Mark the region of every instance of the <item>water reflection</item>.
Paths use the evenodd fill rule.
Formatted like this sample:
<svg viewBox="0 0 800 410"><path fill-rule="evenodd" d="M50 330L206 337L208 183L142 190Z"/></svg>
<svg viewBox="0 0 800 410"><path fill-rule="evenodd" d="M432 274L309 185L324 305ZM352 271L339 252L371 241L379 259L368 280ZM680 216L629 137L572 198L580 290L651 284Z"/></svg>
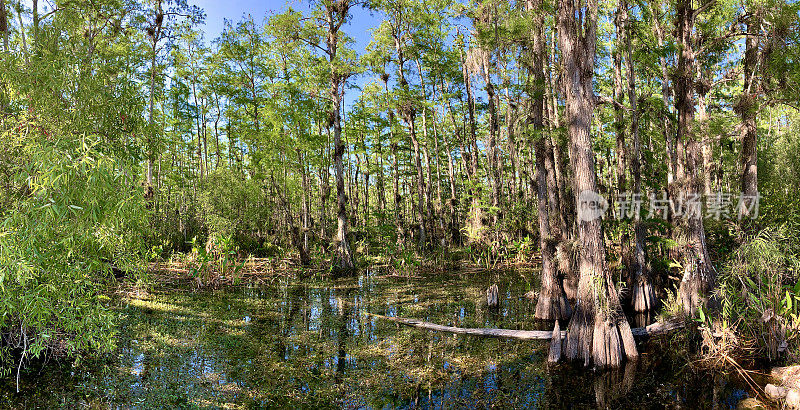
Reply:
<svg viewBox="0 0 800 410"><path fill-rule="evenodd" d="M654 403L668 403L667 407L733 406L747 394L724 377L709 378L684 369L682 361L670 359L662 343L651 344L640 360L618 371L598 373L568 364L547 367L543 362L547 352L547 343L488 339L422 331L375 319L362 312L412 317L453 326L551 329L553 324L532 322L534 304L523 296L532 288L533 272L509 271L492 274L448 274L421 279L406 280L370 272L357 278L334 280L278 280L267 286L200 292L183 289L163 289L121 308L119 348L110 358L85 363L74 371L52 365L40 372L31 372L23 382L23 394L13 394L14 384L5 381L0 390L0 398L20 407L78 406L171 407L284 406L366 408L519 407L560 408L577 406L630 408L649 407ZM489 309L483 292L492 282L500 284L499 308Z"/></svg>

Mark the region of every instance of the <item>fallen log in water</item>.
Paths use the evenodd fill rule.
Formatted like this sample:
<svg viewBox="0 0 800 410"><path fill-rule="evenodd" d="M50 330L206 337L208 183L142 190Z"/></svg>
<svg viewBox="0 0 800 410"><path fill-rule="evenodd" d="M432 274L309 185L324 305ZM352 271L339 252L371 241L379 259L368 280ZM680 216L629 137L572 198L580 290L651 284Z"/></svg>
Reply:
<svg viewBox="0 0 800 410"><path fill-rule="evenodd" d="M521 340L550 340L555 332L549 331L500 329L496 328L465 328L441 325L414 319L385 316L373 313L363 312L366 315L399 323L407 326L442 332L488 337L492 337L509 338ZM683 320L671 320L664 322L660 322L654 323L645 327L631 329L633 336L641 338L663 334L682 327L686 326ZM562 341L566 336L566 331L560 331Z"/></svg>

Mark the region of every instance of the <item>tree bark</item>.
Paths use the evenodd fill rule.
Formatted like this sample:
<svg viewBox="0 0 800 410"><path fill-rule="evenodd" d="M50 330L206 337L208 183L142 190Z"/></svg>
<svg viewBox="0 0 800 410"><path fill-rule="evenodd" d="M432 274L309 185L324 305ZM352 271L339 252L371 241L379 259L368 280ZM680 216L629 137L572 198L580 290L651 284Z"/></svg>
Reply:
<svg viewBox="0 0 800 410"><path fill-rule="evenodd" d="M344 146L342 142L342 131L340 110L342 94L341 87L345 77L340 71L336 63L338 44L340 39L339 30L344 22L349 11L350 4L349 0L343 0L336 3L326 3L325 10L325 16L328 27L327 38L327 52L329 57L330 83L329 97L331 101L329 116L329 120L332 124L334 132L334 161L337 197L337 233L334 243L335 252L334 267L341 273L349 273L355 270L355 265L348 239L348 220L346 207L347 199L345 191L343 162Z"/></svg>
<svg viewBox="0 0 800 410"><path fill-rule="evenodd" d="M527 68L534 82L530 94L532 110L530 114L534 135L535 170L537 185L537 193L539 236L542 255L541 288L537 302L535 313L535 318L549 320L566 320L570 314L570 308L557 275L555 256L556 245L560 239L560 232L557 215L560 210L555 195L555 178L549 138L544 128L545 86L544 62L546 49L542 31L543 19L540 0L527 0L526 5L527 12L533 17L533 27L530 62Z"/></svg>
<svg viewBox="0 0 800 410"><path fill-rule="evenodd" d="M642 192L641 169L641 142L639 124L638 96L636 90L636 80L634 62L632 54L632 32L630 27L626 0L622 0L620 6L622 21L626 35L624 39L626 58L628 84L627 88L631 114L631 134L633 138L633 154L631 160L631 171L634 179L633 194L635 200ZM635 242L633 262L633 286L631 296L631 305L634 311L643 312L653 309L657 306L658 301L653 287L651 273L646 264L645 241L647 232L638 212L634 217L634 226Z"/></svg>
<svg viewBox="0 0 800 410"><path fill-rule="evenodd" d="M568 194L573 192L569 179L569 175L567 171L568 163L565 157L562 143L558 105L557 101L558 89L556 76L553 72L556 67L556 55L557 27L554 27L551 37L551 41L548 54L549 62L547 70L548 112L550 127L550 137L552 149L552 156L554 165L553 172L555 176L556 186L555 192L550 192L551 195L557 194L559 203L558 220L561 235L560 240L556 247L556 258L559 270L563 275L562 286L568 300L575 301L577 297L578 278L577 265L570 244L575 235L573 231L574 221L572 217L574 207Z"/></svg>
<svg viewBox="0 0 800 410"><path fill-rule="evenodd" d="M750 15L747 22L747 34L745 42L745 52L743 64L744 68L744 81L742 94L736 108L739 113L741 121L742 145L740 160L741 184L741 191L742 195L755 198L758 194L757 161L757 137L756 114L758 109L756 97L758 88L756 70L759 58L758 37L751 34L759 28L757 16ZM748 207L744 206L738 209L739 219L750 215Z"/></svg>
<svg viewBox="0 0 800 410"><path fill-rule="evenodd" d="M622 50L625 43L626 34L623 20L627 15L624 10L624 3L620 1L615 15L616 39L613 57L613 98L614 100L613 107L615 118L614 124L616 136L616 150L615 154L616 164L617 192L621 194L625 192L627 188L626 183L626 160L627 154L626 150L624 114L622 105L624 98L624 94L622 80Z"/></svg>
<svg viewBox="0 0 800 410"><path fill-rule="evenodd" d="M601 220L585 211L592 194L597 192L597 178L595 173L590 130L594 105L593 77L597 30L598 5L596 0L587 0L586 4L577 5L571 0L559 0L558 21L559 43L562 59L563 81L571 156L570 160L575 182L578 217L579 267L578 299L574 313L568 325L565 354L568 359L583 359L586 366L593 362L598 367L619 367L624 360L636 358L638 354L629 325L621 309L618 296L606 263L606 252L603 238ZM577 13L582 19L575 19Z"/></svg>
<svg viewBox="0 0 800 410"><path fill-rule="evenodd" d="M470 74L462 53L460 51L460 57L465 90L466 92L470 134L468 142L470 146L471 152L469 156L468 170L468 174L470 181L468 193L471 198L471 206L469 211L468 224L468 236L469 240L479 242L482 240L484 227L483 214L480 202L481 198L481 187L478 172L477 124L475 116L475 104L472 89Z"/></svg>
<svg viewBox="0 0 800 410"><path fill-rule="evenodd" d="M0 0L0 32L2 32L4 52L9 52L9 24L8 13L6 5L6 0Z"/></svg>
<svg viewBox="0 0 800 410"><path fill-rule="evenodd" d="M675 92L676 108L678 116L677 137L680 152L681 145L686 147L684 161L678 161L679 165L677 176L681 186L685 202L694 199L699 200L698 196L701 191L701 185L698 175L701 169L700 146L693 131L695 116L694 96L695 90L694 75L696 71L695 52L696 35L694 31L696 11L692 6L690 0L678 0L675 21L679 53L676 73ZM702 215L698 211L696 215L688 215L680 221L688 242L683 256L684 272L679 288L679 296L684 312L688 315L694 315L698 307L706 305L707 294L714 285L716 274L707 251Z"/></svg>

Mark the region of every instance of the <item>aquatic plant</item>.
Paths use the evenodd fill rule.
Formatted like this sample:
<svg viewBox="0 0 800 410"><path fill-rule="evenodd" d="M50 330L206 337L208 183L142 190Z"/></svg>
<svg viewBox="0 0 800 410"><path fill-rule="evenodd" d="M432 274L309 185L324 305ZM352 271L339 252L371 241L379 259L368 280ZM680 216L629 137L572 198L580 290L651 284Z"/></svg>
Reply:
<svg viewBox="0 0 800 410"><path fill-rule="evenodd" d="M800 240L796 237L797 225L785 223L777 226L765 228L753 235L735 251L719 277L719 287L714 297L719 299L720 313L709 317L709 321L713 321L712 330L716 344L723 340L735 354L772 361L787 357L798 360L798 315L800 311L800 285L797 280L800 275ZM722 338L726 333L736 337Z"/></svg>

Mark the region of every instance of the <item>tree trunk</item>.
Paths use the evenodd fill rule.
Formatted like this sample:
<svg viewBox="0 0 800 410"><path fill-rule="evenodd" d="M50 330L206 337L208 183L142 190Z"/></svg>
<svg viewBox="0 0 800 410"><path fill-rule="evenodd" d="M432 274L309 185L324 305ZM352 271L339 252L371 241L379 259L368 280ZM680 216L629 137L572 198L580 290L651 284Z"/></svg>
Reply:
<svg viewBox="0 0 800 410"><path fill-rule="evenodd" d="M557 31L555 27L551 36L551 41L548 54L549 62L547 70L548 113L551 129L550 135L554 167L553 172L555 176L556 186L555 192L549 194L558 194L559 211L557 211L559 227L561 234L560 240L556 247L556 253L559 270L563 275L562 285L568 300L575 301L577 297L578 278L577 263L570 245L575 235L572 228L574 226L573 209L575 209L567 192L573 193L567 171L568 162L565 158L560 131L560 123L557 99L557 95L559 88L556 83L555 75L552 71L556 66L556 53Z"/></svg>
<svg viewBox="0 0 800 410"><path fill-rule="evenodd" d="M448 165L448 176L450 191L450 198L448 208L450 213L449 224L450 235L453 243L461 244L461 232L458 227L458 217L456 211L458 207L458 199L456 195L455 178L456 173L450 145L447 138L443 138L445 149L447 153ZM450 99L446 99L449 116L456 134L456 141L463 141L464 128L458 126ZM446 94L446 90L443 79L441 79L441 85L442 95ZM466 173L470 175L468 166L465 166ZM465 151L462 144L462 158Z"/></svg>
<svg viewBox="0 0 800 410"><path fill-rule="evenodd" d="M376 144L378 167L377 184L378 194L378 207L380 215L379 220L380 225L384 223L384 216L386 209L386 200L385 185L383 159L383 152L382 129L377 127L376 138Z"/></svg>
<svg viewBox="0 0 800 410"><path fill-rule="evenodd" d="M664 111L661 115L661 128L665 143L667 158L667 187L673 186L677 165L677 157L675 151L675 140L670 128L669 108L670 106L669 99L671 95L671 90L669 84L669 76L666 56L662 54L659 58L659 65L661 73L661 95ZM653 16L654 24L653 28L659 50L663 48L665 44L665 33L661 21L662 6L660 1L656 1L657 9L655 9L652 4L648 2L647 6L651 15Z"/></svg>
<svg viewBox="0 0 800 410"><path fill-rule="evenodd" d="M33 30L33 34L31 47L35 52L39 46L38 41L39 37L39 33L40 19L38 7L38 0L32 0L32 10ZM159 10L160 8L160 1L159 3Z"/></svg>
<svg viewBox="0 0 800 410"><path fill-rule="evenodd" d="M423 142L421 146L425 161L425 184L423 185L425 194L425 216L424 220L426 224L426 230L427 234L430 238L431 244L433 241L433 229L434 211L432 203L433 185L431 166L431 160L430 151L428 147L429 138L428 131L428 110L425 104L427 103L427 91L424 78L421 62L418 60L416 61L420 78L420 84L422 91L423 100L422 109L422 126ZM435 118L434 120L434 128L435 126Z"/></svg>
<svg viewBox="0 0 800 410"><path fill-rule="evenodd" d="M302 154L299 148L296 151L298 159L298 165L299 165L302 178L302 193L301 191L302 199L302 243L303 253L308 254L309 248L308 240L309 222L309 200L308 196L310 190L308 174L307 168Z"/></svg>
<svg viewBox="0 0 800 410"><path fill-rule="evenodd" d="M399 176L400 174L398 145L396 142L392 142L391 146L393 162L393 167L394 171L393 176L393 182L395 221L398 245L401 246L405 243L404 212L404 208L401 203L402 198L400 190ZM390 118L393 117L390 111Z"/></svg>
<svg viewBox="0 0 800 410"><path fill-rule="evenodd" d="M614 125L616 136L616 150L615 154L616 164L617 192L621 194L625 192L627 188L626 183L626 153L625 130L624 115L622 107L622 103L624 99L624 94L622 80L622 50L625 43L626 34L624 28L624 20L627 14L623 11L624 5L622 1L618 5L617 11L615 16L616 36L616 41L613 56L613 97L614 101L613 106L615 117Z"/></svg>
<svg viewBox="0 0 800 410"><path fill-rule="evenodd" d="M437 124L436 112L433 110L432 115L433 119L432 124L433 128L434 150L434 156L436 171L436 217L440 238L440 242L444 247L446 240L446 230L444 216L443 191L442 185L441 156L440 139L439 130ZM432 88L435 94L435 80ZM432 97L435 101L435 96Z"/></svg>
<svg viewBox="0 0 800 410"><path fill-rule="evenodd" d="M758 107L756 103L757 83L756 66L759 59L758 42L758 37L754 35L747 35L745 40L744 71L744 83L741 97L736 108L741 118L742 148L740 159L741 181L741 192L744 197L757 198L758 193L757 174L757 136L756 115ZM751 15L747 22L747 32L751 34L759 27L755 16ZM750 213L748 206L743 206L738 209L739 218L748 217Z"/></svg>
<svg viewBox="0 0 800 410"><path fill-rule="evenodd" d="M343 161L344 147L342 140L342 133L340 109L342 94L341 87L345 76L339 72L338 64L336 60L339 38L338 30L344 22L349 11L350 4L348 0L344 0L336 3L326 4L326 18L328 23L327 44L327 50L329 58L330 79L331 85L329 95L331 106L329 114L329 120L332 124L334 132L334 161L337 197L337 233L334 245L336 252L333 266L342 273L351 273L355 268L354 259L352 255L348 240L348 220L346 207L347 199L345 192Z"/></svg>
<svg viewBox="0 0 800 410"><path fill-rule="evenodd" d="M414 102L410 100L401 101L400 113L401 117L408 125L412 145L416 175L417 204L412 202L412 209L415 205L417 219L419 236L418 240L420 248L424 248L427 241L425 227L425 183L421 161L420 146L417 137L416 125L415 121L416 115L416 106ZM406 96L410 96L409 85L405 78L405 73L404 68L405 62L404 51L401 41L397 33L393 31L395 47L398 57L398 65L399 83Z"/></svg>
<svg viewBox="0 0 800 410"><path fill-rule="evenodd" d="M465 328L441 325L416 319L381 315L372 313L364 312L364 315L398 323L411 327L434 331L485 337L511 338L521 340L551 340L555 332L544 330L519 330L492 328ZM645 327L631 329L631 334L636 337L644 338L666 334L674 330L684 328L685 322L678 320L653 323ZM563 339L565 335L566 331L562 331L557 334Z"/></svg>
<svg viewBox="0 0 800 410"><path fill-rule="evenodd" d="M9 50L9 27L8 14L6 4L6 0L0 0L0 32L2 32L3 42L3 49L6 54Z"/></svg>
<svg viewBox="0 0 800 410"><path fill-rule="evenodd" d="M328 240L328 233L327 229L328 223L328 212L327 201L330 196L331 191L330 182L330 163L328 162L330 158L330 128L326 127L325 131L327 136L326 141L326 148L322 159L323 165L320 170L321 185L320 192L320 206L319 210L320 238L323 241ZM320 125L320 133L322 129Z"/></svg>
<svg viewBox="0 0 800 410"><path fill-rule="evenodd" d="M509 88L506 88L506 98L508 102L506 109L507 146L507 149L511 167L509 173L511 178L510 189L510 197L513 204L521 199L521 193L522 189L520 180L517 174L519 169L516 138L516 135L517 105L512 99Z"/></svg>
<svg viewBox="0 0 800 410"><path fill-rule="evenodd" d="M531 64L527 67L533 81L533 88L530 92L532 105L531 119L534 131L534 147L537 194L539 235L542 254L541 288L535 311L535 318L550 320L564 320L570 316L570 308L557 275L555 256L556 245L561 238L557 215L560 210L554 193L556 183L553 167L552 150L549 146L549 136L544 132L545 86L544 64L545 56L545 42L542 31L543 16L540 12L541 0L528 0L526 4L527 12L534 17Z"/></svg>
<svg viewBox="0 0 800 410"><path fill-rule="evenodd" d="M282 194L281 190L275 182L274 177L270 174L270 180L274 190L277 195L284 212L289 229L290 237L292 244L298 251L300 259L301 265L306 266L310 264L310 258L306 247L300 233L300 229L294 222L294 216L291 210L291 204L286 198L283 193L289 193L285 188Z"/></svg>
<svg viewBox="0 0 800 410"><path fill-rule="evenodd" d="M572 0L559 0L558 22L559 44L562 58L563 84L570 141L571 165L575 182L578 217L579 267L580 276L576 309L568 325L565 354L568 359L583 359L586 366L593 361L597 367L619 367L625 358L634 359L638 354L629 325L621 310L617 293L605 260L606 254L600 218L587 211L597 187L590 131L595 98L592 85L595 55L598 6L596 0L588 0L585 6L577 10ZM584 16L580 20L575 18L576 12ZM581 21L584 27L578 26Z"/></svg>
<svg viewBox="0 0 800 410"><path fill-rule="evenodd" d="M638 98L636 90L636 81L634 65L632 54L632 33L628 20L627 2L623 0L620 5L621 17L626 35L624 39L626 54L628 85L627 90L631 113L631 134L633 138L633 154L631 160L632 172L634 181L633 192L633 199L638 198L642 191L641 170L641 146L639 124ZM636 312L643 312L656 308L658 301L652 283L651 273L646 264L645 241L647 232L638 212L634 217L634 226L635 242L633 262L633 286L631 296L631 305Z"/></svg>
<svg viewBox="0 0 800 410"><path fill-rule="evenodd" d="M468 167L468 173L470 180L469 196L471 197L471 206L469 211L468 224L468 237L470 241L479 242L482 240L484 227L483 217L483 213L480 202L481 198L481 187L478 172L477 125L475 114L475 103L472 91L472 85L469 71L466 64L463 54L460 54L462 69L462 74L466 93L470 133L468 142L470 146L471 150Z"/></svg>
<svg viewBox="0 0 800 410"><path fill-rule="evenodd" d="M500 213L500 177L499 150L497 144L497 140L499 132L499 124L497 112L496 97L495 89L491 79L492 71L490 68L492 64L489 51L484 51L483 73L486 86L489 121L489 128L487 150L487 163L489 170L489 178L492 190L491 195L491 200L492 206L495 210L492 214L491 223L496 226Z"/></svg>
<svg viewBox="0 0 800 410"><path fill-rule="evenodd" d="M712 194L712 178L714 174L713 151L710 141L710 136L708 120L707 103L707 89L702 87L698 87L697 104L697 110L696 121L699 128L700 143L701 149L702 169L700 178L703 188L702 192L708 199ZM703 80L702 75L698 80L701 84Z"/></svg>
<svg viewBox="0 0 800 410"><path fill-rule="evenodd" d="M395 223L396 228L398 245L403 246L405 238L405 231L403 225L403 214L401 206L401 197L399 189L399 175L400 171L399 167L398 150L398 146L394 136L393 127L395 116L393 111L390 107L388 110L389 128L390 144L391 148L393 172L393 184ZM390 106L388 83L388 74L382 77L384 84L384 88L387 100L387 106Z"/></svg>
<svg viewBox="0 0 800 410"><path fill-rule="evenodd" d="M335 241L337 257L335 265L343 271L349 271L355 268L348 240L348 222L346 206L347 200L345 192L343 162L344 146L342 142L341 135L342 130L339 112L339 98L332 95L334 107L332 113L334 120L334 162L336 182L337 202L337 233ZM334 82L332 89L332 94L335 93L338 97L338 93L339 84Z"/></svg>
<svg viewBox="0 0 800 410"><path fill-rule="evenodd" d="M161 0L158 0L156 4L156 16L153 24L151 38L151 51L150 90L148 109L148 123L147 158L147 165L145 187L145 198L151 201L154 197L153 171L154 163L154 152L153 148L156 143L155 138L155 129L154 110L155 92L157 47L161 36L163 17L161 6Z"/></svg>
<svg viewBox="0 0 800 410"><path fill-rule="evenodd" d="M695 44L696 40L694 29L696 11L692 6L690 0L678 0L675 23L679 50L675 89L676 108L678 116L677 136L678 146L686 146L685 161L679 161L677 176L684 194L684 201L697 200L701 189L698 174L701 170L700 145L693 131L695 110L694 103ZM680 221L689 244L683 255L684 272L679 288L679 298L686 314L693 315L698 307L706 304L708 291L714 286L716 275L707 252L701 209L687 215Z"/></svg>
<svg viewBox="0 0 800 410"><path fill-rule="evenodd" d="M550 214L558 211L548 206L548 191L547 174L545 166L546 151L545 146L545 139L541 136L534 142L535 162L535 167L537 186L538 221L542 264L541 279L541 287L535 311L536 319L553 320L560 320L567 319L570 314L569 305L558 279L555 261L555 252L557 240L552 234L550 227ZM537 123L536 114L534 114L534 128ZM540 116L538 126L541 127ZM534 102L534 106L539 105Z"/></svg>
<svg viewBox="0 0 800 410"><path fill-rule="evenodd" d="M369 224L369 210L370 206L369 195L370 179L371 175L370 158L369 150L365 140L366 138L362 133L362 139L361 144L364 151L365 163L364 180L363 184L364 190L363 209L362 222L365 227ZM366 124L365 127L366 130Z"/></svg>

